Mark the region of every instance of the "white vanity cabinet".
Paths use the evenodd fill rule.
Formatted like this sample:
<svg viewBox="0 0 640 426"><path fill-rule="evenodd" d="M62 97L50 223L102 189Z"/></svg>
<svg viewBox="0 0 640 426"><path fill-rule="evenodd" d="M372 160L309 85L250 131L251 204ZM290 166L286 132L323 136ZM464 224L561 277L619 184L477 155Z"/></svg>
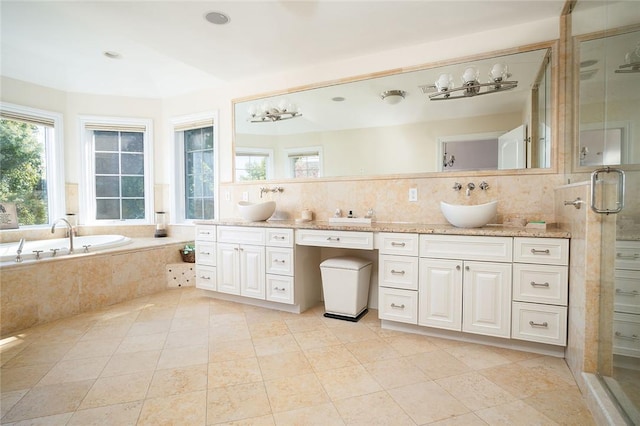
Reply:
<svg viewBox="0 0 640 426"><path fill-rule="evenodd" d="M512 338L522 340L562 346L566 346L567 332L568 276L569 240L552 238L536 238L514 237L514 265L512 317Z"/></svg>
<svg viewBox="0 0 640 426"><path fill-rule="evenodd" d="M640 241L616 241L615 274L614 312L613 323L613 354L622 355L633 357L640 357Z"/></svg>
<svg viewBox="0 0 640 426"><path fill-rule="evenodd" d="M289 304L293 304L295 299L294 290L295 289L294 282L294 234L292 229L274 229L266 229L266 300Z"/></svg>
<svg viewBox="0 0 640 426"><path fill-rule="evenodd" d="M217 291L232 294L261 299L265 299L265 229L256 227L217 226Z"/></svg>
<svg viewBox="0 0 640 426"><path fill-rule="evenodd" d="M379 249L379 285L378 289L379 303L379 318L417 325L418 305L418 270L419 266L418 257L418 234L380 233L377 238Z"/></svg>
<svg viewBox="0 0 640 426"><path fill-rule="evenodd" d="M216 277L216 225L197 225L195 234L196 282L195 284L197 288L216 291L217 290Z"/></svg>
<svg viewBox="0 0 640 426"><path fill-rule="evenodd" d="M435 235L420 235L420 244L418 324L425 326L505 338L510 338L511 325L512 237L490 237Z"/></svg>

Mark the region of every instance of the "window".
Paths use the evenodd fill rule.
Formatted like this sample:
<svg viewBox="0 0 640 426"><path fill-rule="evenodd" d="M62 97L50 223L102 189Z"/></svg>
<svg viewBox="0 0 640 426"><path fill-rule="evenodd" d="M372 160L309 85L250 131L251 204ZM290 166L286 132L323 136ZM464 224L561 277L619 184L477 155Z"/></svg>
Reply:
<svg viewBox="0 0 640 426"><path fill-rule="evenodd" d="M316 178L322 176L322 164L321 159L322 151L322 147L310 147L308 148L302 148L286 150L288 160L287 165L287 176L293 178Z"/></svg>
<svg viewBox="0 0 640 426"><path fill-rule="evenodd" d="M173 206L176 222L186 222L194 220L213 219L217 218L217 156L215 118L215 113L210 112L201 114L183 117L172 120L175 158L173 186L175 189Z"/></svg>
<svg viewBox="0 0 640 426"><path fill-rule="evenodd" d="M5 103L0 103L0 199L4 202L15 203L20 226L35 225L47 225L65 214L65 198L62 129L62 114Z"/></svg>
<svg viewBox="0 0 640 426"><path fill-rule="evenodd" d="M269 149L251 148L241 148L236 148L235 165L235 174L236 182L256 180L264 180L272 178L273 174L273 150Z"/></svg>
<svg viewBox="0 0 640 426"><path fill-rule="evenodd" d="M151 131L152 125L150 120L122 118L82 117L80 121L81 125L83 160L83 176L81 180L81 218L84 223L107 223L113 221L135 223L153 223L153 192L151 166Z"/></svg>

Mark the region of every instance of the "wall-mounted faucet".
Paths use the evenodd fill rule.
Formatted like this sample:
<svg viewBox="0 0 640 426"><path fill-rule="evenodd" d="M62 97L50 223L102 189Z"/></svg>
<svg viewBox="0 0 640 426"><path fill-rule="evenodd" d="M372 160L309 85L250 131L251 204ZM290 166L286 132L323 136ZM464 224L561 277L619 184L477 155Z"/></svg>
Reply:
<svg viewBox="0 0 640 426"><path fill-rule="evenodd" d="M456 182L455 182L453 187L452 188L456 191L460 191L462 189L462 185L460 183Z"/></svg>
<svg viewBox="0 0 640 426"><path fill-rule="evenodd" d="M16 251L16 257L15 261L18 263L22 262L22 260L23 260L21 255L25 241L24 237L20 239L19 245Z"/></svg>
<svg viewBox="0 0 640 426"><path fill-rule="evenodd" d="M64 222L68 228L69 246L69 253L73 253L74 251L74 239L73 241L74 234L72 225L64 218L60 218L55 221L54 222L51 228L51 233L54 233L56 225L60 222Z"/></svg>
<svg viewBox="0 0 640 426"><path fill-rule="evenodd" d="M264 193L270 192L273 193L283 192L284 190L284 188L277 186L272 188L266 187L261 187L260 190L260 198L262 198Z"/></svg>
<svg viewBox="0 0 640 426"><path fill-rule="evenodd" d="M483 181L479 184L479 188L482 190L487 190L489 188L489 184L487 182Z"/></svg>
<svg viewBox="0 0 640 426"><path fill-rule="evenodd" d="M471 191L475 189L475 184L471 182L467 184L466 195L466 196L470 196L471 195Z"/></svg>

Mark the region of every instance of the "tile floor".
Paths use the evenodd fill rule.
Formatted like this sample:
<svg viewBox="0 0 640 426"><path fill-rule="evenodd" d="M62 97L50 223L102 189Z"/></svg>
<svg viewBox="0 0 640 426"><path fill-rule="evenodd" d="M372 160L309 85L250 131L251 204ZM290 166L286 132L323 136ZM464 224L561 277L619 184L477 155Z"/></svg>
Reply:
<svg viewBox="0 0 640 426"><path fill-rule="evenodd" d="M595 424L563 359L384 330L373 310L357 324L322 317L322 306L297 315L215 300L195 288L179 288L26 330L1 340L1 423L8 425L168 425L172 424L197 425L237 424L248 425L340 425L344 424L383 425L556 425L584 425Z"/></svg>

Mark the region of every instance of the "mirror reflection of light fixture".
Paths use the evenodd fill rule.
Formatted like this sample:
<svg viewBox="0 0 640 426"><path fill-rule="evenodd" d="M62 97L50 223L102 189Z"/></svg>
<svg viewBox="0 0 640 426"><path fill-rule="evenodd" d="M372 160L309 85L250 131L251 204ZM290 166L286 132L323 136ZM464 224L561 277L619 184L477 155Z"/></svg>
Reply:
<svg viewBox="0 0 640 426"><path fill-rule="evenodd" d="M478 79L480 75L478 69L474 67L469 67L464 70L462 77L462 83L461 87L456 88L453 83L453 77L449 74L442 74L434 84L438 92L429 95L430 100L443 100L465 98L508 90L517 87L518 82L506 80L512 75L508 72L508 65L501 63L496 63L489 72L489 83L480 83Z"/></svg>
<svg viewBox="0 0 640 426"><path fill-rule="evenodd" d="M258 107L255 105L251 105L248 109L249 117L248 121L253 123L268 122L273 122L287 120L293 118L302 116L295 104L289 103L287 100L283 99L276 105L270 102L265 102Z"/></svg>
<svg viewBox="0 0 640 426"><path fill-rule="evenodd" d="M625 58L625 63L619 66L615 73L640 73L640 42L637 42L636 46L634 51L626 53Z"/></svg>
<svg viewBox="0 0 640 426"><path fill-rule="evenodd" d="M453 155L450 156L448 160L446 151L443 155L443 167L453 167L455 160L455 156Z"/></svg>
<svg viewBox="0 0 640 426"><path fill-rule="evenodd" d="M403 100L406 96L406 92L402 90L387 90L380 95L381 99L388 104L393 105L397 104Z"/></svg>

